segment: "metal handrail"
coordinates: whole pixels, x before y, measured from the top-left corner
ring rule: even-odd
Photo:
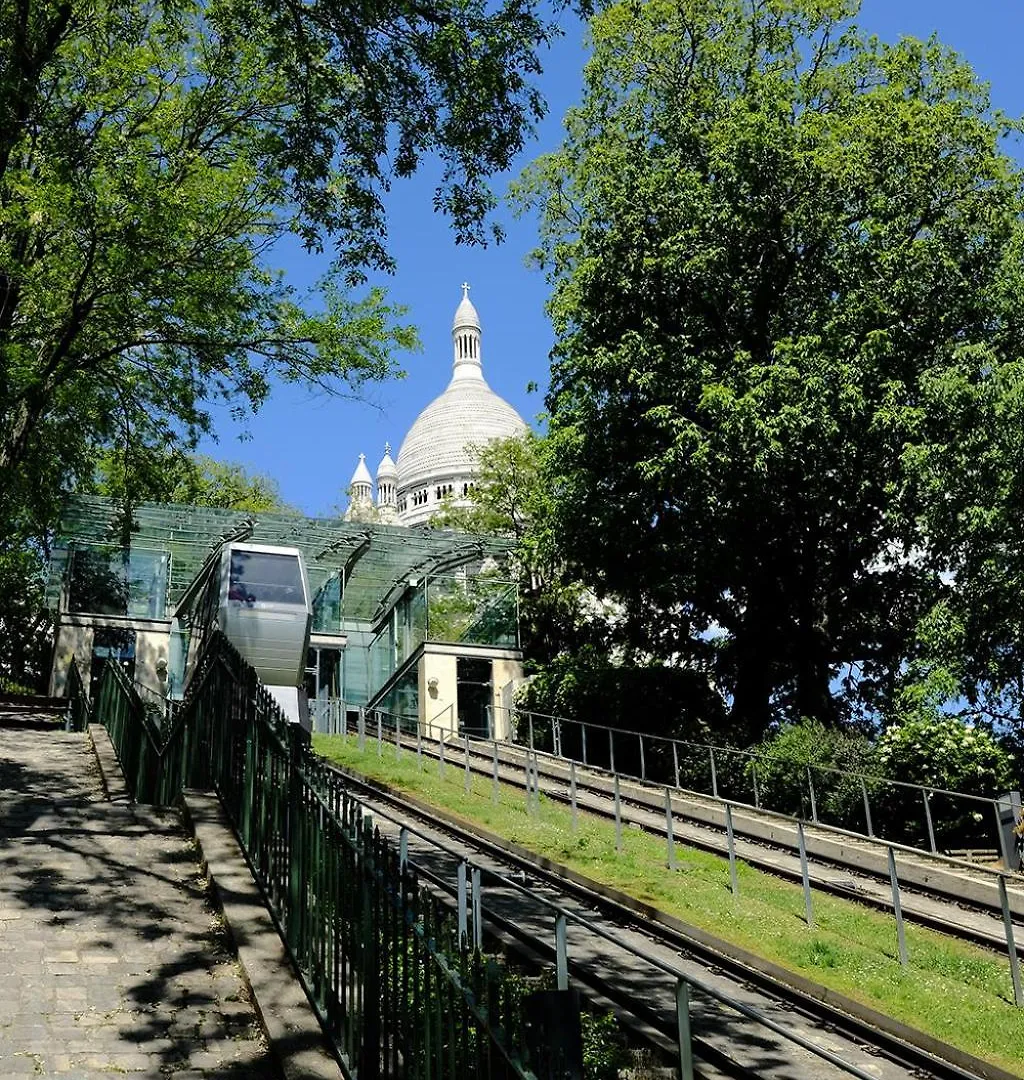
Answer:
[[[555,916],[577,924],[590,933],[621,948],[665,974],[705,994],[717,1002],[832,1064],[859,1080],[878,1080],[873,1075],[842,1059],[825,1048],[784,1027],[750,1007],[734,1000],[704,981],[687,974],[597,925],[585,917],[546,898],[522,884],[491,869],[411,825],[405,823],[396,816],[375,805],[367,811],[398,826],[400,833],[404,831],[429,844],[436,849],[486,874],[505,887],[527,896],[552,912]],[[456,895],[456,888],[441,882],[442,886],[451,894]],[[496,745],[499,740],[488,740]]]

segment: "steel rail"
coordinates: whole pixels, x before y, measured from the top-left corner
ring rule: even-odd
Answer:
[[[945,1080],[974,1080],[986,1074],[967,1070],[802,992],[789,985],[697,942],[659,923],[643,920],[643,933],[654,941],[689,952],[699,963],[728,971],[729,978],[755,985],[761,994],[774,997],[777,1003],[796,1008],[807,1017],[843,1031],[847,1038],[878,1050],[898,1066],[928,1070],[928,1075]],[[859,1080],[877,1080],[877,1076],[862,1069],[715,989],[655,957],[643,952],[603,928],[541,896],[523,884],[485,867],[479,867],[506,887],[523,894],[558,915],[572,920],[595,936],[623,948],[671,978],[681,980],[728,1009],[760,1025]],[[432,829],[454,835],[459,842],[500,862],[520,866],[561,892],[612,914],[619,922],[637,923],[638,913],[521,857],[493,845],[449,821],[438,820],[423,809],[343,769],[331,765],[347,782],[366,790],[375,804],[386,803],[398,808],[404,816],[429,822]],[[379,809],[369,810],[454,859],[476,865],[463,854],[396,816]]]

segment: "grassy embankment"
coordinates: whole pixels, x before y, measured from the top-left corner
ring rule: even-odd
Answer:
[[[372,738],[361,753],[354,738],[316,735],[313,744],[318,753],[357,772],[389,784],[622,891],[692,924],[986,1060],[1024,1076],[1024,1010],[1015,1008],[1007,958],[911,924],[905,928],[911,965],[905,971],[898,961],[894,920],[864,906],[815,892],[813,930],[806,925],[802,888],[739,862],[739,896],[731,895],[727,859],[677,845],[677,872],[667,871],[665,842],[635,829],[623,830],[623,853],[616,853],[614,824],[582,813],[574,833],[569,809],[542,796],[539,815],[528,815],[523,790],[502,786],[499,803],[493,804],[491,780],[477,776],[467,795],[462,767],[449,763],[441,779],[435,762],[417,768],[415,754],[407,751],[396,761],[394,745],[385,744],[381,758]]]

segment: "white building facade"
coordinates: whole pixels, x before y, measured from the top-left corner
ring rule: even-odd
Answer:
[[[482,330],[478,312],[468,296],[469,285],[463,284],[463,296],[453,320],[453,373],[447,388],[421,412],[404,438],[396,462],[391,457],[389,443],[377,470],[375,496],[372,492],[372,481],[362,453],[350,484],[350,503],[345,517],[356,520],[367,519],[407,526],[423,525],[446,505],[465,505],[479,468],[480,450],[490,442],[526,433],[527,426],[515,409],[488,386],[482,370]]]

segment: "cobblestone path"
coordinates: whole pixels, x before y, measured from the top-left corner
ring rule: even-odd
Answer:
[[[96,1080],[121,1074],[194,1080],[203,1077],[262,1080],[276,1077],[235,959],[206,896],[194,851],[175,814],[105,802],[87,735],[0,729],[0,1077],[59,1076]]]

